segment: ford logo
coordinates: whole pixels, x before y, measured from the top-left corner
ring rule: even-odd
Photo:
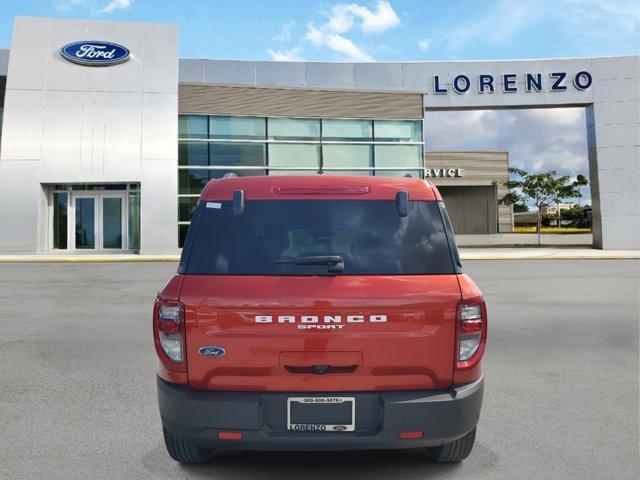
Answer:
[[[108,66],[117,64],[127,61],[130,55],[130,51],[123,46],[114,43],[98,41],[81,41],[65,45],[61,50],[61,54],[63,58],[74,63],[90,66]]]
[[[202,355],[208,357],[219,357],[224,356],[226,352],[224,348],[218,346],[211,345],[207,346],[199,347],[198,352]]]

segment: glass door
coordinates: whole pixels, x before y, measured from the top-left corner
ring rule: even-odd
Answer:
[[[124,242],[123,233],[125,231],[124,218],[124,195],[103,195],[101,199],[102,205],[101,204],[102,236],[102,249],[123,249],[125,244]]]
[[[96,238],[97,234],[96,229],[96,198],[93,196],[75,196],[73,206],[75,210],[75,229],[74,236],[76,249],[96,249]]]
[[[99,251],[124,250],[128,248],[127,239],[127,212],[128,208],[126,193],[115,193],[106,191],[104,192],[96,192],[72,194],[71,208],[74,208],[71,217],[75,221],[69,226],[74,249],[84,251],[88,250]]]

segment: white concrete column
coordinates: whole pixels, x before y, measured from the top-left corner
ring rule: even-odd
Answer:
[[[592,59],[592,73],[594,80],[594,103],[587,107],[587,131],[593,211],[593,221],[594,247],[606,249],[640,249],[640,56],[632,57],[596,58]]]

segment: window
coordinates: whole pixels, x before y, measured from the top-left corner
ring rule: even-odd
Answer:
[[[319,146],[312,144],[269,144],[269,158],[270,174],[278,175],[308,173],[316,173],[319,168]],[[285,167],[288,169],[276,169],[279,167]],[[291,170],[291,168],[296,168],[296,170]]]
[[[270,139],[281,140],[318,140],[320,135],[320,121],[316,119],[286,118],[268,118],[268,134]]]
[[[262,143],[210,143],[211,159],[211,165],[220,166],[266,166],[265,153],[265,145]]]
[[[46,189],[51,195],[50,221],[51,235],[49,242],[53,249],[70,249],[74,244],[76,249],[126,249],[135,251],[140,249],[140,203],[141,195],[139,183],[99,184],[79,184],[55,184]],[[70,238],[68,232],[72,232]]]
[[[208,134],[208,117],[200,115],[183,115],[179,117],[179,138],[207,138]]]
[[[182,248],[184,244],[187,233],[188,232],[189,224],[179,224],[178,227],[178,239],[179,247]]]
[[[349,170],[348,167],[356,167],[364,169],[373,167],[372,145],[329,144],[322,146],[323,166],[323,172],[330,174],[342,174],[346,175],[351,174],[356,175],[358,174],[369,175],[373,174],[373,170]]]
[[[295,265],[276,261],[289,261],[303,256],[340,255],[344,260],[344,275],[378,275],[449,274],[455,271],[444,226],[437,202],[411,202],[408,217],[398,216],[396,202],[392,200],[249,200],[243,215],[234,215],[231,202],[225,200],[219,210],[199,206],[199,219],[193,236],[186,273],[213,275],[328,275],[327,265]]]
[[[381,168],[380,170],[376,170],[376,175],[392,176],[399,177],[409,174],[413,177],[420,178],[422,165],[422,148],[417,145],[376,145],[374,148],[375,153],[376,167]]]
[[[399,142],[422,142],[422,121],[406,120],[374,120],[374,133],[376,141]]]
[[[199,195],[208,181],[231,173],[239,176],[312,174],[316,173],[364,175],[423,176],[423,161],[422,120],[333,119],[215,115],[179,115],[178,223],[181,247]]]
[[[183,169],[178,172],[179,183],[178,194],[195,194],[199,195],[209,180],[209,169]]]
[[[187,142],[179,142],[179,152],[178,161],[179,165],[192,166],[207,166],[209,163],[209,144],[205,142]]]
[[[190,222],[196,207],[199,197],[180,197],[178,201],[178,220],[183,221]]]
[[[67,226],[68,192],[54,192],[53,197],[53,249],[67,249]]]
[[[265,139],[265,129],[266,119],[257,117],[211,116],[209,122],[209,137],[213,139]]]
[[[332,141],[368,141],[372,140],[372,120],[352,120],[330,119],[322,119],[322,136],[323,140]]]
[[[128,196],[128,248],[131,250],[140,250],[140,193],[138,185],[130,185],[130,188]]]

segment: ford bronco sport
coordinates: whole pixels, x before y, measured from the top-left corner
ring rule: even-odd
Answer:
[[[427,455],[438,462],[454,462],[467,458],[473,446],[483,395],[482,359],[487,333],[487,313],[481,292],[462,270],[448,215],[438,190],[427,181],[409,178],[316,175],[294,176],[235,177],[212,180],[203,190],[187,234],[178,270],[158,294],[153,313],[153,332],[159,361],[157,387],[165,444],[172,459],[185,463],[207,462],[216,449],[249,450],[341,450],[425,447]]]

